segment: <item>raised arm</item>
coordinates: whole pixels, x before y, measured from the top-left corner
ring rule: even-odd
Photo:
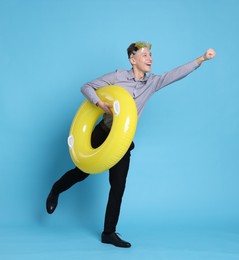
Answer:
[[[213,49],[208,49],[205,53],[205,54],[194,60],[186,64],[180,66],[170,71],[165,73],[160,76],[155,76],[158,77],[158,82],[155,89],[156,91],[168,85],[185,77],[188,75],[200,66],[204,61],[209,60],[215,57],[216,53]]]

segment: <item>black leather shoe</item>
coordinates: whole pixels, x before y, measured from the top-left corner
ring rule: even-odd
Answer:
[[[56,195],[51,191],[48,196],[46,202],[46,208],[48,213],[51,214],[55,211],[56,207],[57,207],[59,194]]]
[[[127,248],[131,247],[131,244],[130,243],[123,240],[115,233],[107,234],[106,235],[103,231],[102,236],[102,243],[111,244],[117,247],[120,247]]]

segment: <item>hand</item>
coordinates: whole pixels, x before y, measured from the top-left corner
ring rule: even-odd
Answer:
[[[204,55],[196,59],[196,60],[200,66],[204,61],[205,61],[209,60],[215,57],[216,56],[216,52],[212,49],[211,48],[207,50]]]
[[[98,101],[96,105],[102,109],[106,114],[108,114],[112,115],[111,107],[112,109],[112,107],[109,103],[105,102],[104,102],[100,100],[101,101]]]
[[[204,60],[209,60],[215,57],[216,56],[216,52],[212,49],[211,48],[207,50],[203,57],[204,57]]]

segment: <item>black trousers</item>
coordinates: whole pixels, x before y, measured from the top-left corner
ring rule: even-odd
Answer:
[[[104,232],[109,233],[115,232],[117,223],[119,218],[122,199],[124,193],[126,182],[130,161],[130,152],[134,147],[134,143],[132,142],[131,146],[120,161],[114,166],[109,170],[109,175],[110,189],[106,211],[105,215],[104,228]],[[87,178],[90,174],[86,173],[77,168],[70,170],[63,175],[53,186],[52,190],[54,194],[59,194],[65,191],[78,182],[80,182]],[[91,141],[93,149],[99,146],[105,141],[109,133],[106,127],[101,123],[96,126],[92,134]]]

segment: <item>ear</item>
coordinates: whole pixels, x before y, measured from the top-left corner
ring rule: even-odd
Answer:
[[[136,62],[137,61],[133,58],[135,57],[131,57],[130,60],[130,62],[133,66]]]

